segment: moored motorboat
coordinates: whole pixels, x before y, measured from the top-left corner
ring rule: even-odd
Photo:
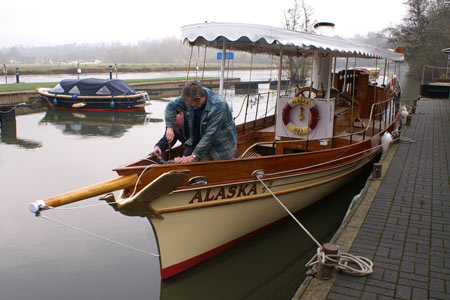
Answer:
[[[53,88],[36,88],[36,92],[46,101],[51,108],[75,110],[121,111],[130,111],[145,110],[146,101],[149,101],[148,93],[141,91],[136,91],[128,85],[125,81],[118,79],[109,79],[88,78],[84,79],[64,79]]]
[[[312,56],[312,76],[309,87],[299,87],[290,94],[282,94],[279,86],[274,99],[270,93],[252,98],[252,108],[249,109],[250,97],[243,103],[254,116],[253,120],[247,120],[247,112],[238,128],[237,159],[176,164],[168,158],[182,153],[181,147],[172,149],[161,158],[154,154],[148,157],[115,169],[119,178],[31,203],[30,210],[36,214],[47,208],[62,205],[117,190],[123,190],[117,200],[110,194],[102,198],[116,210],[126,215],[147,217],[154,229],[159,249],[162,279],[168,278],[201,262],[285,218],[288,213],[279,205],[278,200],[292,213],[303,209],[350,182],[381,153],[381,136],[400,129],[400,99],[391,84],[379,85],[370,81],[368,71],[361,69],[335,71],[336,58],[373,58],[401,62],[403,54],[355,44],[338,39],[265,26],[229,23],[207,23],[183,26],[184,41],[192,46],[220,48],[224,53],[227,47],[240,51],[278,55],[281,68],[283,56]],[[277,78],[281,79],[281,69]]]

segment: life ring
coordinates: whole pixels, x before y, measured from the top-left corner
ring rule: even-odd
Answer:
[[[395,100],[399,99],[401,94],[401,89],[399,80],[394,76],[390,82],[390,91],[392,98],[393,96]]]
[[[284,106],[282,110],[282,117],[283,123],[287,128],[291,132],[297,135],[303,135],[308,134],[309,130],[313,130],[317,125],[319,118],[319,112],[317,107],[312,99],[305,97],[301,96],[297,96],[290,99]],[[298,126],[294,125],[291,121],[290,116],[291,109],[297,106],[297,105],[301,105],[309,108],[309,110],[311,117],[308,126]]]

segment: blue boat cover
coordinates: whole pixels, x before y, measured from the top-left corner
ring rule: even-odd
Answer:
[[[72,95],[76,94],[80,96],[110,96],[133,95],[137,92],[122,80],[118,79],[109,80],[111,79],[85,78],[87,79],[66,79],[61,81],[56,87],[49,91],[51,93]]]

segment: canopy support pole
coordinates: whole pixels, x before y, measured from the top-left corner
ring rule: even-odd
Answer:
[[[224,80],[225,68],[226,50],[226,41],[224,38],[223,41],[222,53],[221,70],[220,76],[219,91],[219,96],[220,94],[223,98]]]
[[[280,95],[281,89],[281,82],[282,64],[282,57],[283,55],[282,48],[280,48],[279,65],[278,70],[278,74],[277,91],[277,96],[276,101],[277,105],[275,107],[275,111],[279,102]],[[277,113],[277,111],[276,110],[275,113],[275,117]]]
[[[330,51],[329,64],[328,73],[328,77],[327,92],[326,99],[330,99],[331,93],[332,81],[332,77],[331,79],[332,73],[331,68],[333,60],[333,55]],[[334,78],[334,75],[333,76]]]

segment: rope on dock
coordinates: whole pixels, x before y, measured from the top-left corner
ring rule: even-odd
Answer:
[[[311,269],[310,275],[314,275],[316,266],[320,263],[326,266],[335,267],[337,270],[352,276],[363,276],[370,275],[373,271],[373,262],[369,259],[362,256],[357,256],[344,252],[340,252],[337,254],[326,254],[322,251],[321,247],[318,247],[315,256],[304,266]],[[357,268],[351,266],[351,264],[356,265]]]
[[[416,143],[416,141],[415,141],[410,138],[406,137],[401,137],[403,138],[399,138],[399,142],[404,143]]]
[[[5,114],[10,112],[14,110],[18,107],[22,106],[26,106],[26,104],[27,103],[23,102],[12,106],[11,107],[9,110],[3,111],[0,110],[0,113],[4,113]]]
[[[262,179],[263,175],[260,174],[255,176],[260,183],[269,191],[274,198],[304,231],[318,246],[316,254],[304,267],[312,268],[310,273],[311,275],[316,273],[316,265],[321,264],[324,266],[335,267],[339,271],[355,276],[364,276],[373,273],[373,262],[367,258],[360,256],[356,256],[340,251],[336,254],[325,254],[321,244],[289,210],[273,192],[264,182]],[[352,267],[351,264],[357,266],[357,268]]]

